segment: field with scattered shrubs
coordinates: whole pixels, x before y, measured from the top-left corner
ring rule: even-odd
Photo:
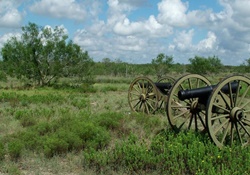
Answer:
[[[147,115],[132,113],[128,105],[127,96],[129,84],[132,78],[97,78],[95,85],[79,85],[71,86],[63,83],[56,86],[38,88],[18,86],[12,82],[12,84],[3,83],[0,88],[0,174],[42,174],[46,175],[61,174],[77,174],[81,175],[102,174],[145,174],[200,175],[247,175],[250,171],[250,148],[232,147],[217,148],[210,140],[207,134],[196,133],[193,131],[176,134],[171,129],[164,113],[158,113],[154,115]]]

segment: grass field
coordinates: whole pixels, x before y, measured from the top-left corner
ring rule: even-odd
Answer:
[[[93,87],[80,87],[71,88],[67,87],[33,88],[26,89],[18,88],[4,88],[10,84],[2,85],[0,91],[0,174],[42,174],[46,175],[59,174],[135,174],[171,174],[176,175],[191,174],[207,174],[235,175],[250,174],[250,148],[232,147],[217,148],[210,140],[207,134],[196,133],[192,131],[176,134],[170,129],[165,112],[154,115],[133,114],[129,107],[127,98],[129,83],[132,79],[108,79],[103,81],[100,77]],[[13,81],[12,87],[16,85]]]

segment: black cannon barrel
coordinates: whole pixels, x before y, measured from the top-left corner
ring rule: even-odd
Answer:
[[[160,82],[158,83],[153,83],[155,84],[157,88],[162,89],[170,89],[172,86],[173,85],[169,82],[164,83]]]
[[[164,94],[167,95],[168,91],[172,86],[173,85],[169,82],[164,83],[162,82],[156,82],[158,83],[154,83],[157,88]]]
[[[178,98],[183,101],[183,100],[193,98],[199,98],[203,97],[205,98],[209,97],[209,96],[213,90],[216,86],[217,85],[210,85],[212,86],[208,86],[194,89],[186,90],[180,90],[178,93]],[[238,85],[238,82],[232,82],[231,85],[233,94],[234,93],[235,93],[237,89]],[[227,94],[229,93],[229,89],[228,85],[226,85],[221,89],[222,91],[222,92]]]

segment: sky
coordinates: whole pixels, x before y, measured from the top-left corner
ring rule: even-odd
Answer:
[[[150,63],[158,54],[163,53],[168,56],[173,56],[174,63],[187,64],[190,58],[197,56],[208,57],[217,56],[224,65],[239,65],[244,63],[246,59],[250,59],[250,0],[0,0],[0,49],[13,36],[19,36],[22,34],[21,27],[27,25],[31,22],[43,27],[48,26],[54,28],[57,26],[63,27],[71,40],[80,46],[84,51],[88,51],[90,57],[95,61],[101,61],[105,58],[109,58],[114,61],[119,60],[129,63],[138,64]]]

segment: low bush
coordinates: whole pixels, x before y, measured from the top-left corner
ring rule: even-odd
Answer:
[[[8,144],[8,153],[10,157],[12,160],[16,160],[21,157],[21,154],[24,146],[22,141],[21,141],[17,139],[16,140],[10,141]]]
[[[4,159],[5,155],[5,150],[4,145],[1,141],[0,144],[0,161]]]

